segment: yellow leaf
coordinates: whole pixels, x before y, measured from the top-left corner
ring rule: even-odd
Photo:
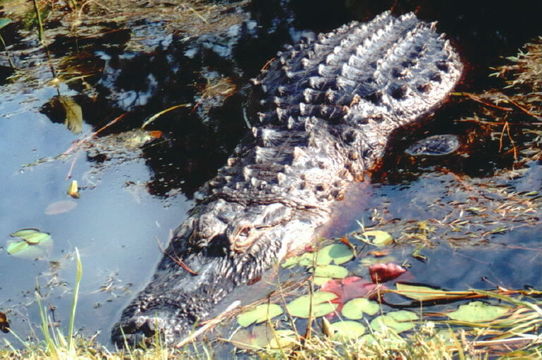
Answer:
[[[72,180],[72,181],[69,186],[67,192],[67,194],[73,198],[79,198],[80,196],[78,187],[78,183],[76,180]]]

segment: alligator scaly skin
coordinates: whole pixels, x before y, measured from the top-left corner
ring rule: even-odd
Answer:
[[[251,135],[240,144],[216,177],[203,186],[199,193],[199,200],[184,223],[178,228],[151,282],[123,312],[120,323],[113,328],[113,340],[123,344],[121,328],[129,342],[137,342],[153,334],[157,327],[163,331],[169,343],[188,333],[198,319],[204,319],[218,302],[235,287],[257,277],[291,251],[302,248],[311,240],[318,229],[330,219],[332,204],[341,198],[348,184],[359,179],[381,159],[391,133],[400,127],[413,122],[430,112],[446,97],[461,75],[462,65],[449,42],[435,32],[435,25],[421,22],[411,13],[396,18],[387,11],[366,24],[352,22],[314,40],[302,42],[279,53],[257,80],[251,107],[257,110]],[[183,269],[172,257],[178,257],[196,276]]]

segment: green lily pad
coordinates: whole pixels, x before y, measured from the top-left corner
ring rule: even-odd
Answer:
[[[284,268],[290,268],[295,266],[298,265],[300,256],[292,256],[282,261],[281,266]]]
[[[362,318],[364,313],[370,315],[374,315],[380,310],[380,306],[378,303],[369,300],[365,298],[357,298],[349,301],[343,306],[342,313],[343,316],[349,319],[357,320]]]
[[[243,327],[247,327],[253,324],[263,322],[271,319],[284,313],[280,305],[274,304],[263,304],[257,306],[253,309],[243,313],[238,316],[237,319],[238,324]]]
[[[27,259],[37,259],[45,257],[49,254],[53,244],[52,238],[48,237],[50,238],[44,241],[39,244],[33,245],[23,240],[12,241],[8,241],[7,250],[8,254],[12,255],[16,257]]]
[[[272,339],[268,342],[267,348],[271,349],[275,349],[288,348],[293,346],[298,343],[298,339],[296,333],[292,330],[276,330]]]
[[[390,312],[384,315],[379,316],[371,321],[370,325],[373,330],[378,331],[382,330],[385,328],[389,328],[393,330],[398,333],[406,331],[411,329],[415,327],[415,323],[412,321],[418,319],[418,315],[410,311],[401,310],[399,311]]]
[[[12,20],[8,18],[0,18],[0,29],[1,29],[6,26],[12,22]]]
[[[359,342],[365,346],[380,346],[387,349],[397,349],[404,348],[406,341],[399,336],[387,336],[383,338],[378,338],[372,334],[367,334],[360,337]]]
[[[264,348],[269,342],[269,340],[272,336],[272,331],[266,324],[261,326],[256,326],[252,328],[248,329],[242,329],[235,333],[230,340],[235,347],[248,350],[260,350]]]
[[[31,246],[25,241],[11,241],[13,242],[9,242],[6,251],[11,255],[15,255],[23,251],[29,247]]]
[[[326,283],[333,278],[325,277],[316,277],[316,275],[313,279],[313,283],[316,285],[321,286]]]
[[[6,251],[11,255],[22,258],[33,259],[42,257],[48,254],[53,244],[52,238],[49,233],[42,232],[37,229],[30,228],[28,229],[22,229],[9,235],[12,237],[20,239],[14,240],[8,241]]]
[[[300,256],[299,259],[298,265],[301,266],[306,266],[304,267],[312,266],[315,264],[316,260],[315,258],[316,254],[311,252],[307,252]]]
[[[378,247],[382,247],[387,246],[393,243],[393,237],[388,233],[384,231],[378,230],[373,230],[371,231],[367,231],[363,233],[360,237],[356,237],[360,240],[367,243]]]
[[[460,321],[477,322],[486,322],[494,320],[502,316],[508,312],[509,308],[501,306],[491,305],[485,303],[480,301],[474,301],[467,304],[461,305],[459,306],[458,310],[447,314],[447,316],[454,320]]]
[[[354,256],[353,251],[347,246],[343,244],[331,244],[319,250],[317,254],[317,265],[327,265],[332,263],[332,262],[338,265],[345,263],[351,260]]]
[[[267,349],[284,348],[292,346],[297,342],[297,338],[292,330],[274,330],[266,324],[247,329],[242,329],[234,334],[230,340],[235,347],[248,350],[260,350]]]
[[[296,266],[296,265],[303,266],[307,266],[305,267],[312,266],[315,262],[315,253],[308,252],[298,256],[293,256],[289,258],[282,262],[282,267],[286,268],[290,268]]]
[[[396,283],[397,293],[405,297],[422,302],[423,301],[427,301],[447,299],[453,300],[454,298],[463,297],[465,296],[465,292],[459,292],[447,291],[435,288],[424,286],[407,284],[405,283]]]
[[[22,229],[9,235],[12,237],[17,237],[22,239],[30,245],[36,245],[51,238],[49,233],[41,232],[39,229],[29,228],[27,229]]]
[[[350,321],[341,321],[330,324],[330,328],[333,332],[333,338],[351,339],[355,339],[361,337],[365,333],[366,329],[363,325],[358,322],[354,321]]]
[[[373,334],[365,334],[367,335],[363,335],[360,339],[360,342],[364,344],[365,345],[373,346],[378,344],[378,341]]]
[[[311,301],[312,303],[312,307],[313,317],[318,317],[326,315],[336,310],[339,304],[331,303],[338,295],[329,292],[319,291],[315,291],[312,296],[308,295],[301,296],[287,304],[286,307],[290,315],[301,318],[308,318],[310,315]]]
[[[314,268],[314,276],[316,277],[339,278],[345,278],[348,274],[348,270],[345,268],[341,266],[335,265],[320,265]]]

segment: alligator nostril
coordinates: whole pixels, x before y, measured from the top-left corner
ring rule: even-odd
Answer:
[[[163,329],[163,322],[160,318],[140,316],[132,319],[122,324],[117,324],[112,331],[112,337],[115,344],[120,347],[124,347],[127,343],[130,346],[138,346],[147,342],[154,337],[156,333]]]
[[[154,335],[156,333],[155,329],[156,329],[155,323],[151,320],[153,319],[147,319],[142,325],[139,329],[139,331],[143,333],[146,337],[150,337]]]

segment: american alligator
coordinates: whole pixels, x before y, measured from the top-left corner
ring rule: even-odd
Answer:
[[[217,303],[236,287],[258,278],[263,272],[288,254],[300,249],[310,242],[318,229],[330,219],[332,204],[343,197],[347,185],[362,178],[382,157],[391,134],[400,127],[418,120],[440,104],[461,76],[462,64],[449,42],[436,32],[435,25],[419,21],[412,12],[397,18],[386,12],[367,23],[352,22],[313,40],[305,40],[280,52],[256,80],[250,108],[256,109],[253,132],[244,139],[215,178],[209,181],[200,189],[197,203],[184,223],[177,228],[152,280],[122,313],[121,321],[112,329],[113,340],[118,344],[138,342],[160,330],[168,343],[188,333],[197,321],[205,318]]]

